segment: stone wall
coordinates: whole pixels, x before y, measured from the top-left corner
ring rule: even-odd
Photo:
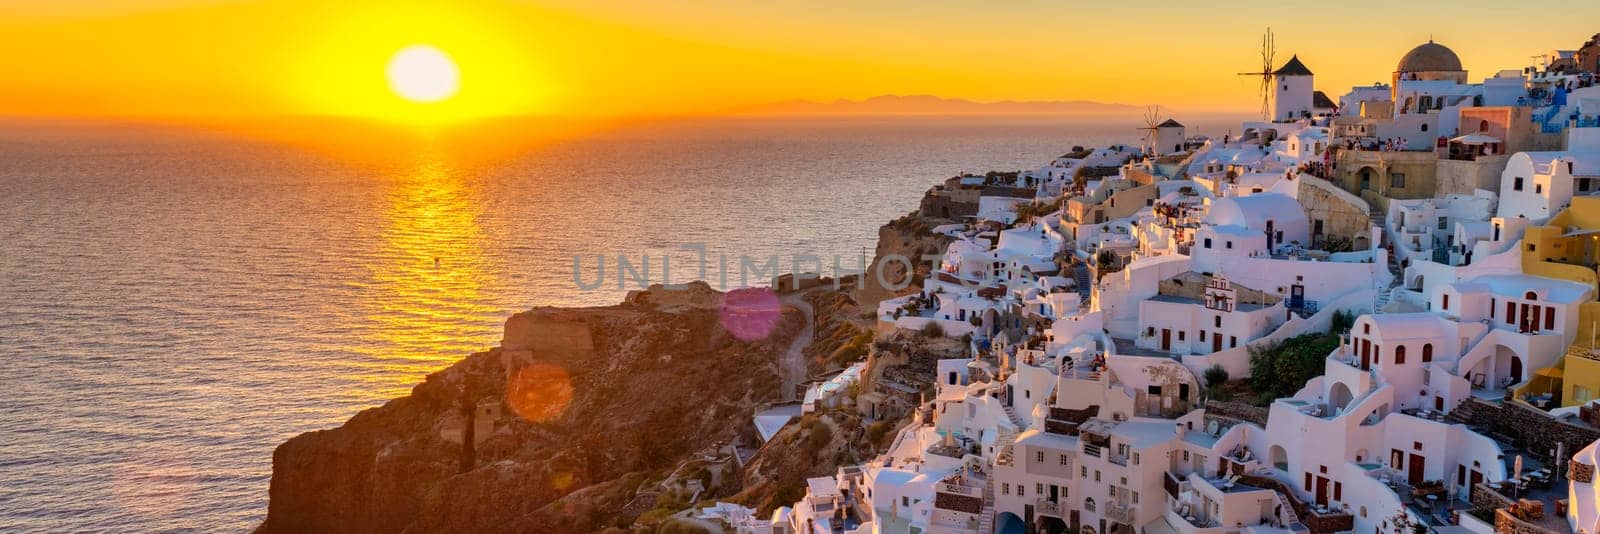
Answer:
[[[1205,403],[1206,415],[1215,416],[1254,423],[1265,428],[1267,422],[1269,410],[1265,407],[1254,406],[1243,402],[1235,401],[1217,401],[1208,399]]]
[[[1454,193],[1472,195],[1476,189],[1485,189],[1491,191],[1498,191],[1502,174],[1509,159],[1509,155],[1481,156],[1475,161],[1453,160],[1440,160],[1437,165],[1436,178],[1436,197]]]
[[[1547,413],[1513,401],[1492,403],[1475,398],[1469,398],[1455,409],[1468,424],[1486,427],[1494,433],[1520,440],[1519,445],[1536,453],[1548,453],[1556,448],[1557,443],[1564,443],[1566,452],[1573,453],[1600,438],[1600,430],[1588,425],[1554,418]]]
[[[931,191],[924,195],[919,205],[918,215],[925,217],[934,217],[955,220],[976,215],[979,207],[979,196],[975,190],[961,190],[956,190]]]
[[[1319,246],[1325,237],[1332,236],[1354,243],[1358,236],[1370,235],[1370,208],[1366,201],[1326,180],[1302,173],[1298,179],[1297,199],[1306,215],[1315,234],[1318,220],[1322,222],[1321,235],[1313,235],[1314,244]]]

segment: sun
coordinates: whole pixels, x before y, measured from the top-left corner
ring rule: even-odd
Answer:
[[[432,103],[447,100],[458,93],[460,73],[456,64],[446,52],[431,45],[419,44],[405,47],[394,54],[387,64],[386,73],[390,88],[395,94],[409,101],[420,103]]]

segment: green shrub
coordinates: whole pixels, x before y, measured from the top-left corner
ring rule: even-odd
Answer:
[[[921,329],[921,333],[924,337],[931,338],[942,338],[946,334],[943,328],[938,322],[929,322]]]
[[[1220,364],[1215,364],[1205,370],[1203,376],[1205,382],[1208,387],[1215,388],[1227,382],[1229,378],[1229,374]]]
[[[1314,333],[1291,338],[1269,346],[1250,349],[1250,361],[1251,371],[1250,384],[1253,390],[1259,393],[1256,404],[1263,405],[1277,398],[1290,396],[1300,389],[1308,380],[1322,374],[1326,357],[1338,346],[1339,339],[1336,335],[1324,333]]]
[[[1354,313],[1346,310],[1336,310],[1331,319],[1331,332],[1335,334],[1347,333],[1351,328],[1356,317]]]

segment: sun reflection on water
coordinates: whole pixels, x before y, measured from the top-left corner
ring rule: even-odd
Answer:
[[[377,388],[362,393],[383,398],[404,393],[425,374],[441,368],[492,343],[502,310],[488,302],[495,293],[496,269],[485,250],[485,236],[478,222],[483,204],[469,176],[438,154],[425,154],[411,170],[394,177],[386,198],[385,226],[381,233],[383,246],[369,265],[373,298],[365,299],[361,339],[356,350],[371,357],[374,365],[360,379]]]

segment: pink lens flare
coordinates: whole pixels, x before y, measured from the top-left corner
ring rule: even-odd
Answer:
[[[769,288],[760,287],[733,290],[725,293],[720,313],[720,320],[725,329],[741,341],[753,341],[763,339],[771,334],[781,316],[781,304],[775,292]]]

